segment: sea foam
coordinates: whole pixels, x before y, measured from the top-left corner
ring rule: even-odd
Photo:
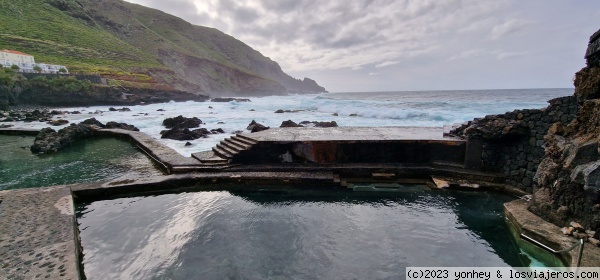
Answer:
[[[110,121],[129,123],[185,156],[201,151],[209,150],[219,142],[237,132],[244,131],[248,124],[253,120],[271,127],[279,127],[282,121],[291,120],[296,122],[307,121],[336,121],[339,126],[441,126],[460,123],[490,114],[497,114],[518,109],[541,108],[547,106],[547,100],[557,97],[571,95],[573,89],[528,89],[524,90],[440,91],[418,92],[335,93],[260,97],[250,98],[252,102],[172,102],[157,104],[130,106],[131,112],[112,112],[108,110],[110,106],[102,106],[71,108],[60,108],[65,111],[81,111],[83,114],[71,114],[59,116],[74,123],[93,117],[104,123]],[[163,119],[180,115],[187,117],[199,117],[203,122],[202,127],[209,129],[222,128],[226,133],[190,141],[193,145],[185,147],[186,142],[160,138],[160,132],[165,129],[162,125]],[[43,128],[49,126],[44,123],[10,123],[17,127],[30,128]],[[293,113],[274,113],[279,109],[297,111]]]

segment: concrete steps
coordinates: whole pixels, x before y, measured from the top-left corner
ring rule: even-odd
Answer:
[[[238,152],[235,151],[222,144],[224,142],[223,141],[214,147],[213,146],[212,150],[215,154],[216,155],[222,158],[227,159],[232,159]]]
[[[212,167],[229,166],[233,158],[237,155],[249,149],[258,142],[258,141],[249,137],[238,134],[223,140],[209,151],[191,154],[192,156],[200,161],[203,166]]]
[[[251,145],[257,144],[259,141],[250,137],[246,136],[242,134],[236,134],[233,138],[238,141]]]
[[[204,151],[206,152],[201,152],[192,154],[192,157],[196,158],[198,160],[204,165],[210,166],[227,165],[229,162],[229,160],[218,156],[212,151]]]
[[[251,148],[254,144],[258,143],[258,141],[249,137],[241,135],[242,134],[238,134],[232,137],[227,138],[222,141],[216,146],[212,148],[212,151],[218,156],[222,158],[230,160],[236,155]]]

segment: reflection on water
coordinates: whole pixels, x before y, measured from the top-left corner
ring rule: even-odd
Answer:
[[[376,193],[325,190],[301,191],[289,189],[278,191],[231,191],[184,193],[145,197],[122,198],[79,205],[77,209],[82,245],[84,249],[84,272],[89,279],[392,279],[403,278],[405,266],[526,266],[528,261],[515,247],[503,219],[502,203],[512,199],[501,194],[419,190],[410,192]]]
[[[111,138],[90,139],[77,142],[69,148],[54,154],[38,156],[31,153],[28,147],[34,143],[34,136],[14,136],[0,135],[0,190],[41,187],[64,184],[92,182],[115,179],[122,177],[129,178],[153,176],[162,174],[145,155],[137,150],[127,141]]]

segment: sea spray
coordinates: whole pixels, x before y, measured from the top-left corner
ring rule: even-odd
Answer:
[[[549,99],[573,94],[573,89],[525,89],[519,90],[430,91],[426,92],[383,92],[361,93],[340,93],[274,96],[249,98],[252,102],[173,102],[157,104],[130,106],[130,112],[109,112],[109,106],[102,106],[62,109],[70,111],[79,110],[83,113],[60,116],[74,124],[95,116],[101,122],[116,121],[129,123],[185,156],[201,151],[209,150],[219,142],[237,132],[244,131],[248,124],[253,120],[271,127],[278,127],[283,121],[290,120],[297,122],[306,121],[336,121],[339,126],[372,126],[376,127],[389,126],[441,126],[460,123],[490,114],[497,114],[518,109],[546,107]],[[202,127],[209,129],[222,128],[225,133],[191,141],[192,146],[185,146],[185,142],[160,138],[160,132],[165,129],[161,122],[166,118],[179,116],[198,117],[204,123]],[[45,128],[48,124],[32,122],[33,123],[12,123],[15,127],[34,128]],[[293,111],[285,113],[275,113],[278,109]]]

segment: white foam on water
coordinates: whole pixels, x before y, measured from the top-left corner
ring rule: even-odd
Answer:
[[[517,109],[546,107],[548,99],[572,94],[572,89],[555,89],[547,90],[535,89],[531,90],[463,91],[407,92],[385,93],[337,93],[258,97],[250,98],[252,102],[174,102],[144,105],[129,106],[130,112],[110,112],[109,107],[121,108],[117,106],[99,106],[58,109],[65,111],[79,111],[83,114],[71,114],[58,116],[73,123],[77,123],[93,117],[104,123],[111,121],[122,122],[134,125],[147,134],[185,156],[189,156],[193,153],[209,150],[226,137],[232,136],[235,132],[244,131],[248,124],[253,120],[271,127],[279,127],[282,121],[291,120],[298,123],[302,121],[336,121],[339,126],[440,126],[460,123],[490,114],[497,114]],[[162,121],[166,118],[175,117],[180,115],[187,117],[199,117],[204,124],[200,126],[209,129],[223,128],[225,134],[214,134],[209,137],[189,141],[193,145],[186,147],[184,141],[161,139]],[[49,126],[44,123],[35,122],[29,123],[10,123],[16,127],[41,129]],[[294,113],[274,113],[278,110],[301,110]]]

